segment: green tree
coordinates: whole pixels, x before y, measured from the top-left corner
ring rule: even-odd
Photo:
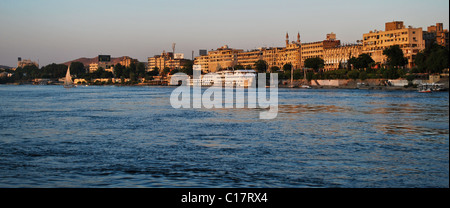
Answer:
[[[123,66],[119,63],[115,65],[113,71],[114,69],[114,73],[115,77],[119,77],[124,76],[124,73],[125,67]]]
[[[306,59],[304,63],[305,67],[309,68],[313,68],[315,71],[319,71],[317,70],[320,69],[324,67],[324,60],[321,58],[318,57],[314,58],[310,58]]]
[[[283,65],[283,71],[289,71],[290,72],[293,67],[292,64],[288,63],[287,63]]]
[[[425,72],[427,68],[426,64],[427,56],[425,51],[421,51],[423,52],[419,52],[416,56],[415,61],[414,60],[417,69],[415,69],[415,72],[418,73]]]
[[[273,66],[271,68],[270,66],[270,71],[271,73],[275,73],[281,70],[280,69],[278,66]]]
[[[42,77],[47,78],[60,78],[65,76],[68,68],[68,66],[63,64],[58,64],[52,63],[41,68]]]
[[[180,71],[188,75],[193,75],[193,61],[189,60],[187,60],[183,65]]]
[[[358,62],[358,61],[356,57],[352,57],[348,60],[347,67],[348,70],[352,70],[352,65],[353,67],[354,68],[358,68],[356,67]]]
[[[303,70],[299,69],[295,69],[297,70],[294,70],[293,78],[296,79],[303,79]]]
[[[148,76],[158,76],[159,74],[159,69],[156,67],[154,68],[148,72],[147,73]]]
[[[415,63],[417,66],[420,72],[437,73],[441,73],[444,69],[449,67],[449,63],[448,59],[449,55],[449,50],[446,48],[437,44],[434,44],[427,48],[423,51],[417,54],[415,61]]]
[[[130,72],[129,77],[130,77],[130,81],[133,82],[135,82],[137,80],[136,77],[136,76],[134,72]]]
[[[83,77],[86,73],[85,67],[83,63],[79,62],[72,62],[70,65],[70,70],[71,74],[76,75],[76,77]]]
[[[255,65],[255,70],[259,73],[265,73],[267,70],[267,62],[263,60],[260,60],[256,61],[254,65]]]
[[[245,69],[245,67],[241,65],[240,66],[239,64],[235,66],[234,69],[238,70]]]
[[[359,78],[359,74],[360,74],[358,70],[355,69],[350,71],[347,73],[348,78],[353,79],[355,80]]]
[[[314,77],[314,72],[307,72],[306,74],[306,78],[308,81],[309,83]]]
[[[160,74],[163,76],[166,76],[171,70],[169,67],[165,67]]]
[[[359,73],[359,79],[362,80],[366,80],[368,76],[367,73],[368,72],[363,71]]]
[[[375,62],[369,54],[360,54],[357,59],[357,67],[360,69],[365,68],[369,68],[371,64],[375,63]]]
[[[142,78],[145,77],[145,72],[146,74],[145,68],[145,64],[141,62],[139,62],[136,66],[136,75],[137,73],[138,77]]]
[[[397,45],[393,45],[395,46],[392,46],[383,50],[383,55],[387,56],[387,65],[393,68],[402,67],[406,65],[407,64],[407,60],[404,56],[402,49]]]

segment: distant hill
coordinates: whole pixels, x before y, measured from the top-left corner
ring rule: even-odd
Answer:
[[[84,57],[80,58],[70,61],[61,64],[69,65],[73,62],[79,62],[83,63],[84,66],[89,66],[89,64],[94,63],[98,63],[98,56],[93,58],[88,58]],[[121,56],[123,57],[115,57],[117,58],[111,57],[111,63],[115,65],[124,59],[125,56]]]
[[[12,67],[1,65],[0,64],[0,68],[7,69],[13,68]]]

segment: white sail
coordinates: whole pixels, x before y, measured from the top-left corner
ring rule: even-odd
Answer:
[[[70,73],[70,67],[69,65],[66,75],[64,82],[64,85],[73,85],[73,83]]]

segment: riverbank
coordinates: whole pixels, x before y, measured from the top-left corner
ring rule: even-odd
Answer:
[[[303,86],[308,86],[313,89],[354,89],[377,90],[386,90],[391,91],[395,90],[412,91],[417,91],[420,84],[425,83],[438,83],[443,84],[443,88],[448,91],[449,87],[449,80],[447,76],[438,80],[414,80],[410,82],[406,80],[402,79],[391,80],[385,79],[377,79],[355,80],[351,79],[329,80],[313,80],[309,81],[305,80],[294,80],[292,84],[291,84],[290,80],[281,80],[278,88],[303,88]]]
[[[309,82],[305,80],[294,80],[293,84],[292,86],[289,80],[280,80],[278,87],[281,88],[304,88],[304,86],[308,86],[308,88],[315,89],[354,89],[373,90],[396,91],[418,91],[418,84],[399,86],[393,86],[392,83],[396,83],[404,80],[394,80],[374,79],[364,80],[365,81],[357,80],[313,80]],[[125,83],[90,83],[77,84],[79,86],[168,86],[167,82],[162,82],[157,82]],[[34,82],[22,82],[20,83],[7,83],[4,85],[63,85],[63,83],[37,84]],[[444,84],[444,91],[448,91],[449,85],[448,78],[444,79],[441,79],[438,83]],[[428,83],[431,81],[425,80],[414,80],[414,83]]]

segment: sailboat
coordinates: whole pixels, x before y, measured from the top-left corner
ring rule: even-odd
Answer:
[[[72,88],[76,86],[73,83],[70,73],[70,66],[69,66],[65,77],[64,84],[64,88]]]

